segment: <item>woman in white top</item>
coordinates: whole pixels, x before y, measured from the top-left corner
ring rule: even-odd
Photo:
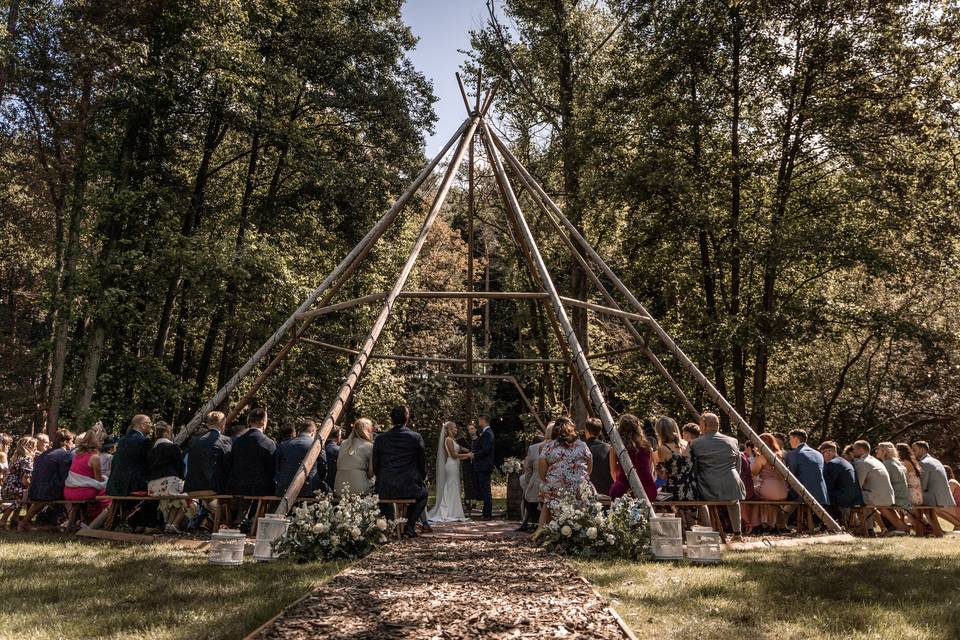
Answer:
[[[372,463],[373,441],[373,424],[371,420],[366,418],[359,418],[352,426],[350,436],[341,444],[334,484],[334,493],[338,498],[345,490],[354,495],[373,492],[374,482],[374,476]]]
[[[539,501],[540,479],[538,471],[538,465],[541,447],[552,439],[553,421],[546,426],[543,440],[529,446],[523,465],[523,471],[520,477],[520,485],[523,491],[524,512],[523,522],[517,531],[526,532],[532,532],[536,527],[540,517],[540,505]]]
[[[457,433],[457,425],[453,422],[448,420],[442,427],[438,442],[438,448],[436,474],[436,501],[434,507],[427,512],[427,519],[431,522],[447,522],[466,521],[461,499],[461,485],[460,472],[461,460],[472,458],[472,452],[462,452],[455,440]]]

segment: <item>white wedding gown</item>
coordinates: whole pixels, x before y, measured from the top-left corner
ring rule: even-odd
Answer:
[[[428,511],[427,516],[428,521],[436,523],[465,521],[469,520],[464,513],[461,498],[460,460],[447,456],[444,444],[446,437],[446,430],[442,429],[438,448],[436,482],[436,501],[434,507]]]

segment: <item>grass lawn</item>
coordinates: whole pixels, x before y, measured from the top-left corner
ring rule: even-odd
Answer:
[[[960,537],[949,536],[943,539],[884,539],[726,554],[724,564],[712,566],[667,563],[575,562],[584,575],[600,589],[641,639],[667,640],[689,638],[708,640],[734,638],[792,640],[816,638],[923,640],[960,638]]]
[[[205,554],[179,550],[163,545],[119,545],[54,534],[20,534],[0,532],[0,639],[142,638],[146,640],[240,638],[262,624],[284,607],[339,571],[343,564],[246,563],[241,567],[208,566]]]

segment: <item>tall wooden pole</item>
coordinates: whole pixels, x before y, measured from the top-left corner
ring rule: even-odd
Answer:
[[[765,456],[768,460],[787,481],[793,489],[830,529],[836,532],[843,531],[840,526],[789,470],[734,408],[678,346],[654,318],[650,320],[647,324],[677,360],[694,378],[711,398]],[[489,127],[484,127],[484,134],[489,137],[515,170],[526,175],[526,179],[535,189],[537,193],[549,207],[574,239],[634,308],[643,315],[650,315],[645,308],[616,275],[536,181],[516,159],[502,141],[489,131]]]
[[[468,207],[467,290],[471,293],[474,289],[474,251],[475,247],[474,228],[475,202],[475,136],[471,136],[469,147],[468,190]],[[473,351],[473,335],[474,321],[473,316],[474,300],[471,296],[466,299],[466,323],[465,328],[466,350],[466,373],[472,376],[474,372]],[[466,378],[465,399],[467,420],[472,420],[474,413],[474,402],[473,393],[474,377]],[[477,104],[479,108],[479,85],[477,91]]]
[[[508,203],[510,211],[519,229],[522,239],[539,275],[541,282],[548,294],[553,312],[566,338],[574,361],[575,369],[574,375],[579,375],[615,451],[618,460],[636,497],[652,508],[619,433],[616,429],[613,418],[568,316],[531,231],[520,209],[516,196],[506,175],[494,144],[491,140],[487,146],[488,154],[500,189]],[[486,140],[490,141],[490,128],[483,122],[483,133]]]
[[[277,514],[285,515],[299,494],[308,473],[315,463],[331,430],[339,419],[367,363],[400,294],[417,260],[429,233],[447,196],[454,177],[467,150],[468,142],[473,136],[480,120],[480,113],[470,118],[466,133],[461,138],[453,158],[447,168],[433,203],[423,223],[420,233],[403,266],[385,302],[328,412],[310,449],[302,462],[278,506]]]
[[[405,205],[430,175],[453,144],[460,138],[467,127],[473,123],[472,119],[467,119],[439,152],[422,170],[407,189],[358,244],[305,300],[300,306],[229,380],[211,399],[198,410],[190,421],[180,430],[175,439],[177,444],[182,444],[203,421],[208,413],[221,404],[262,359],[295,327],[297,316],[311,308],[323,293],[349,275],[393,221]],[[291,349],[306,327],[301,327],[294,339],[290,341],[257,379],[252,387],[235,406],[230,415],[234,416],[244,406]],[[328,301],[332,293],[325,299]]]

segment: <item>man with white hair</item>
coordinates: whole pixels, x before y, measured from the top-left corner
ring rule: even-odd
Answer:
[[[741,460],[738,441],[734,438],[719,433],[720,421],[714,413],[705,412],[700,417],[701,435],[690,443],[689,448],[695,471],[700,500],[726,502],[733,532],[732,541],[741,540],[742,523],[740,501],[746,497],[746,490],[740,474]],[[705,525],[709,525],[709,517],[706,508],[700,508],[700,522]]]

